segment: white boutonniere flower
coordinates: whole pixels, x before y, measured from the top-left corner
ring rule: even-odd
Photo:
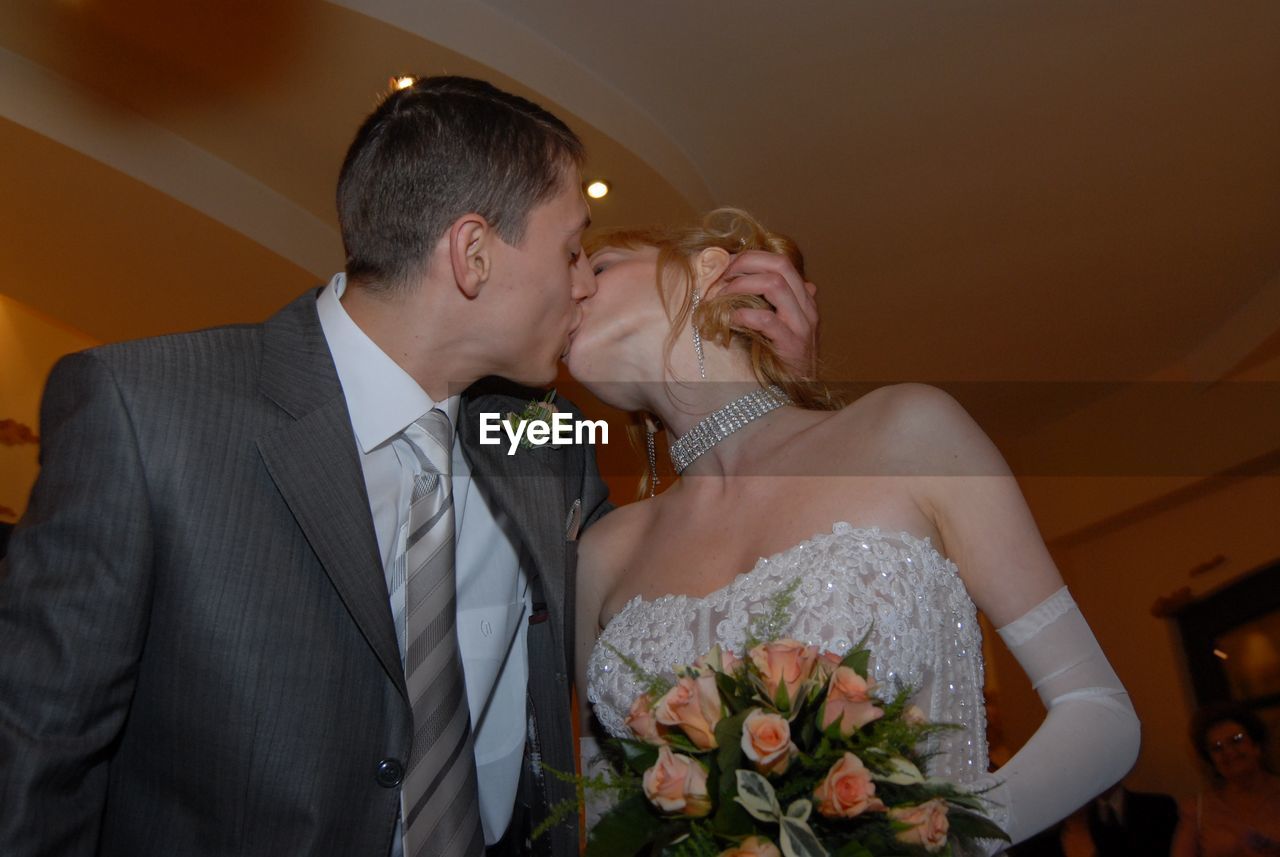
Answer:
[[[552,419],[560,411],[553,402],[557,391],[553,388],[542,400],[530,400],[520,413],[507,412],[503,420],[507,426],[509,437],[519,437],[519,447],[530,449],[545,446],[557,449],[561,445],[555,442]],[[548,436],[553,439],[543,443],[534,443],[529,438],[529,429],[531,424],[545,424]]]

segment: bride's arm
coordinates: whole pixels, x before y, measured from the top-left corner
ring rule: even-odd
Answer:
[[[635,557],[641,554],[649,534],[655,500],[644,500],[614,509],[585,532],[578,544],[575,586],[575,676],[578,691],[580,722],[586,736],[590,722],[591,709],[588,699],[587,665],[593,648],[600,634],[601,613],[607,600],[623,578],[634,572]]]
[[[591,653],[600,633],[601,614],[606,600],[613,591],[620,576],[625,573],[631,561],[630,553],[638,536],[638,526],[646,520],[646,503],[641,502],[617,508],[597,522],[582,536],[578,544],[575,585],[575,677],[578,692],[581,735],[588,735],[591,722],[591,708],[588,698],[587,666]]]
[[[578,570],[575,597],[575,678],[577,690],[579,731],[578,752],[578,773],[587,778],[609,773],[609,765],[601,752],[598,734],[592,728],[592,707],[588,697],[587,663],[599,635],[599,617],[605,598],[612,587],[612,566],[603,555],[611,540],[608,535],[610,524],[626,511],[625,507],[615,511],[582,536],[578,548]],[[586,792],[584,805],[586,830],[593,828],[613,803],[609,794]]]
[[[599,535],[607,525],[607,521],[602,523],[583,535],[578,547],[578,560],[575,587],[575,677],[577,692],[580,735],[588,736],[591,717],[591,706],[588,700],[587,663],[599,634],[599,617],[606,589],[605,572],[598,559]]]
[[[912,482],[919,487],[915,499],[939,530],[947,555],[956,562],[969,594],[997,628],[1035,687],[1048,712],[1040,727],[1023,748],[994,776],[1001,785],[992,792],[992,800],[1004,804],[1004,824],[1015,843],[1049,826],[1124,776],[1137,758],[1140,728],[1128,696],[1061,579],[1015,481],[995,447],[957,403],[944,393],[928,388],[913,388],[902,418],[906,425],[901,435],[923,465]]]
[[[1023,616],[999,630],[1027,674],[1049,712],[1041,726],[1024,747],[995,774],[1007,803],[1006,829],[1016,841],[1041,830],[1123,777],[1135,762],[1139,743],[1139,726],[1130,700],[1065,586]]]

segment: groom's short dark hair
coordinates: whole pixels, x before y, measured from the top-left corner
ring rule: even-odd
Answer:
[[[585,153],[581,141],[561,120],[534,103],[478,79],[444,76],[424,78],[387,96],[361,126],[347,154],[338,181],[337,204],[349,279],[380,288],[400,285],[423,266],[432,247],[456,218],[472,212],[483,215],[509,245],[521,241],[531,209],[556,194],[572,167],[580,167]]]

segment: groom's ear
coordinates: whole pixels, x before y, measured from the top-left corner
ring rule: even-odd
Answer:
[[[700,251],[695,261],[694,269],[697,280],[697,289],[703,298],[709,298],[723,285],[722,278],[733,258],[729,252],[719,247],[710,247]]]
[[[449,257],[456,285],[468,299],[474,299],[490,276],[493,261],[492,257],[493,243],[498,237],[495,231],[483,216],[474,213],[461,216],[451,225],[447,234]]]

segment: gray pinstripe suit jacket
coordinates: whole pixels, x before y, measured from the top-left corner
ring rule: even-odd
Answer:
[[[397,813],[399,792],[374,780],[380,760],[408,758],[411,719],[374,532],[346,404],[309,292],[262,325],[223,328],[99,348],[63,359],[51,375],[42,410],[42,472],[0,570],[0,855],[386,855]],[[489,385],[468,393],[460,429],[478,488],[517,522],[544,594],[550,619],[531,628],[531,707],[536,716],[535,746],[552,766],[572,771],[569,702],[573,549],[565,540],[566,513],[579,498],[584,527],[609,508],[590,448],[541,449],[508,458],[503,447],[476,444],[477,412],[517,410],[525,403]],[[567,828],[555,836],[556,854],[576,853],[576,831]],[[553,802],[570,791],[555,780],[543,784]]]

